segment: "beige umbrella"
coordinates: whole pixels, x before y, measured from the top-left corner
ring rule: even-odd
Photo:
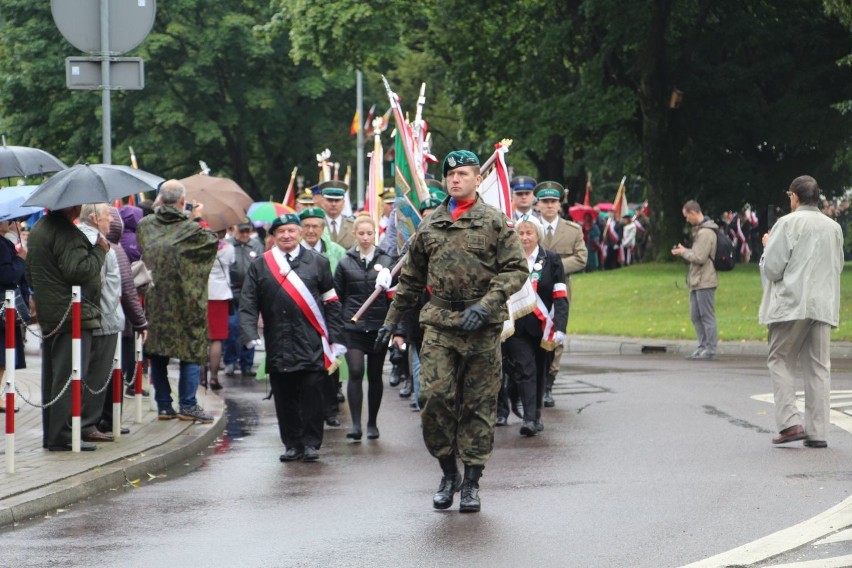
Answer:
[[[186,197],[187,202],[195,201],[203,204],[202,217],[213,231],[217,231],[226,229],[243,221],[246,217],[246,211],[252,205],[253,200],[237,183],[230,179],[211,176],[204,174],[198,174],[179,180],[185,187],[187,192]]]

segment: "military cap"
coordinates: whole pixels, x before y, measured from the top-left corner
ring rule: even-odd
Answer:
[[[282,226],[289,224],[293,224],[301,226],[299,215],[294,213],[285,213],[274,219],[269,229],[269,234],[274,234],[277,229]]]
[[[237,226],[238,231],[239,230],[252,230],[254,227],[250,219],[246,218],[244,218]]]
[[[427,187],[430,197],[441,201],[445,199],[447,195],[444,189],[444,186],[442,182],[433,178],[426,180]]]
[[[297,196],[296,202],[307,205],[313,204],[314,200],[313,199],[313,194],[310,189],[306,189],[306,190]]]
[[[388,187],[380,196],[384,203],[394,203],[396,198],[396,190],[392,187]]]
[[[313,207],[307,207],[298,214],[301,221],[308,218],[316,218],[325,219],[326,215],[324,211],[321,207],[311,206]]]
[[[532,192],[536,186],[536,180],[530,177],[526,176],[518,176],[513,178],[510,182],[510,186],[513,192]]]
[[[545,181],[536,185],[534,189],[535,195],[539,200],[546,199],[561,199],[564,193],[564,187],[556,181]]]
[[[441,205],[443,201],[432,197],[430,197],[421,202],[419,206],[419,210],[422,214],[422,212],[427,209],[434,209]]]
[[[329,199],[344,199],[345,195],[349,188],[347,183],[337,180],[331,180],[319,184],[319,188],[324,198]]]
[[[443,162],[442,169],[443,177],[450,171],[459,167],[468,166],[476,166],[480,165],[479,158],[472,152],[468,150],[456,150],[448,153]]]

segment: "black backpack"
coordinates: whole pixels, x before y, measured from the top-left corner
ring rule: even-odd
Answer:
[[[715,231],[717,240],[716,245],[716,251],[713,260],[714,267],[718,271],[730,271],[734,269],[736,263],[735,252],[735,248],[733,243],[723,229]]]

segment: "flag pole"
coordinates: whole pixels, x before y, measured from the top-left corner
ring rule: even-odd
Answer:
[[[407,143],[402,143],[404,152],[410,168],[413,166],[414,169],[412,177],[415,187],[413,188],[416,192],[421,202],[429,197],[428,189],[425,186],[425,180],[422,176],[422,167],[419,172],[413,157],[412,150]],[[404,136],[405,129],[409,127],[402,115],[397,96],[391,89],[389,83],[383,74],[382,79],[392,107],[395,120],[397,124],[397,135],[404,135],[403,141],[405,142],[408,136]]]
[[[298,166],[295,166],[292,171],[288,186],[285,192],[284,197],[282,203],[289,206],[288,204],[293,192],[295,179],[297,174]]]
[[[480,173],[484,176],[488,169],[493,165],[496,160],[499,149],[495,149],[494,153],[481,165],[480,169]],[[513,141],[512,139],[502,139],[499,143],[500,147],[508,149],[512,145]]]

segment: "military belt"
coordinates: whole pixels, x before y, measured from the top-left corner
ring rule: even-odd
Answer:
[[[462,311],[468,307],[480,302],[481,298],[469,300],[448,300],[432,295],[430,301],[435,306],[442,309],[449,309],[453,311]]]

